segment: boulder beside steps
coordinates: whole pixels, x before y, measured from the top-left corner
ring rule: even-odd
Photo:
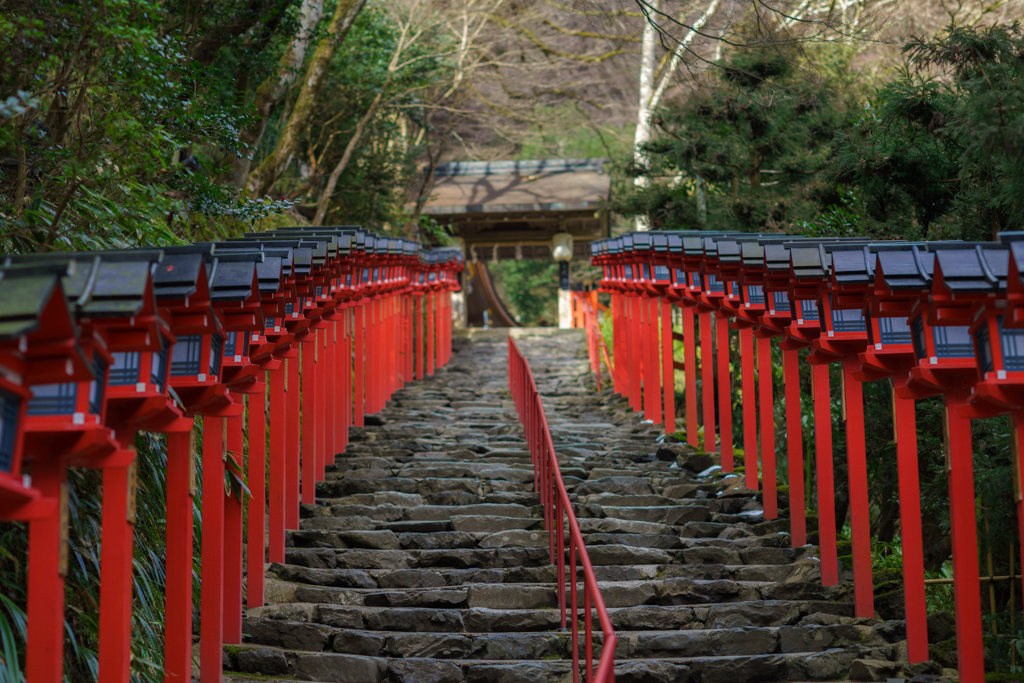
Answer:
[[[317,504],[302,506],[300,529],[288,532],[285,564],[267,564],[266,606],[246,610],[243,645],[225,646],[225,681],[334,681],[346,683],[559,683],[571,681],[571,633],[561,630],[556,584],[529,454],[507,387],[505,340],[455,338],[456,353],[446,368],[397,392],[375,426],[352,430],[352,443],[317,487]],[[755,492],[743,489],[741,477],[721,474],[712,454],[694,454],[686,446],[658,443],[659,432],[608,390],[595,392],[580,334],[524,337],[516,341],[530,360],[548,415],[561,467],[616,634],[616,680],[620,683],[723,683],[789,681],[878,680],[944,672],[935,662],[909,666],[900,623],[853,618],[852,586],[822,587],[815,547],[791,548],[787,520],[765,520]],[[595,654],[602,639],[595,616]]]

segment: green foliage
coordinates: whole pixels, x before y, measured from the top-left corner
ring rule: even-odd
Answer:
[[[8,2],[0,19],[0,50],[5,56],[0,72],[0,91],[19,93],[0,109],[0,251],[58,250],[173,243],[189,234],[180,221],[192,212],[247,223],[288,207],[287,201],[237,200],[234,192],[213,182],[209,171],[192,156],[193,145],[205,145],[239,155],[238,131],[247,118],[238,106],[209,93],[206,67],[194,59],[186,25],[163,25],[176,4],[149,0],[114,0],[101,5],[73,2],[40,3]],[[239,2],[227,2],[220,11],[232,13]]]
[[[558,318],[557,292],[559,272],[558,264],[553,261],[523,259],[525,260],[506,260],[488,264],[489,271],[503,295],[505,301],[520,323],[525,326],[557,326]]]
[[[651,187],[623,197],[617,208],[627,214],[647,213],[656,226],[668,229],[701,226],[714,229],[771,230],[790,228],[795,220],[815,215],[818,208],[811,179],[826,162],[834,129],[840,125],[846,108],[830,78],[810,71],[806,62],[776,49],[738,50],[716,70],[708,83],[680,107],[662,109],[653,120],[666,134],[646,146],[651,159],[650,170],[634,169],[635,174],[645,173],[653,178],[673,178],[670,182],[652,182]],[[698,177],[707,191],[707,217],[704,221],[697,206]]]
[[[854,188],[860,200],[861,234],[916,239],[991,239],[999,231],[1024,227],[1024,133],[1024,90],[1020,86],[1024,68],[1020,55],[1024,47],[1024,31],[1016,24],[983,28],[955,26],[935,39],[916,39],[905,45],[906,63],[895,79],[877,92],[855,124],[836,133],[835,154],[827,174],[838,183]]]

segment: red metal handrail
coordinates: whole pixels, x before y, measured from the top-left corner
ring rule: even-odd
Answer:
[[[574,306],[574,324],[578,319],[582,319],[581,323],[574,326],[582,327],[586,330],[589,356],[591,368],[596,377],[597,391],[601,391],[601,377],[600,366],[602,355],[610,377],[614,380],[615,376],[607,346],[598,323],[598,315],[595,306],[596,296],[592,301],[591,293],[573,292]]]
[[[572,625],[573,681],[580,681],[578,628],[577,552],[583,569],[583,602],[586,681],[590,683],[614,683],[614,653],[616,638],[578,523],[561,474],[543,406],[530,366],[511,337],[509,337],[509,385],[520,420],[524,427],[535,472],[535,490],[539,493],[544,509],[546,527],[548,531],[551,563],[556,565],[561,627],[566,629],[566,582],[570,582]],[[596,611],[603,635],[603,644],[596,674],[593,669],[593,646],[592,611]],[[568,520],[569,572],[566,576],[566,538],[563,518]]]

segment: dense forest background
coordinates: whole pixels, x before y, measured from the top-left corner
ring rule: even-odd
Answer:
[[[1024,0],[477,0],[0,0],[0,253],[121,247],[227,237],[246,229],[286,224],[355,224],[441,243],[452,240],[447,230],[422,216],[436,163],[452,160],[607,157],[615,228],[704,228],[909,239],[992,239],[998,231],[1024,229],[1024,35],[1015,20],[1024,15]],[[138,681],[161,681],[163,443],[140,436],[141,498],[136,554],[136,631],[133,673]],[[95,473],[75,472],[72,572],[68,584],[68,680],[94,680],[99,536]],[[889,384],[865,384],[879,604],[897,616],[900,600],[891,580],[900,563]],[[975,444],[983,552],[992,548],[996,573],[1009,573],[1016,528],[1011,502],[1009,427],[1005,420],[976,421]],[[918,405],[929,570],[934,578],[948,574],[948,506],[942,462],[941,409],[933,400]],[[0,524],[0,681],[18,681],[24,631],[24,527]],[[525,325],[554,320],[555,264],[525,261],[496,263],[491,270],[515,314]],[[998,625],[1004,639],[993,642],[993,666],[1001,667],[1024,639],[1007,584],[1000,584]],[[833,414],[840,506],[845,455],[841,404],[836,391]],[[932,610],[950,608],[949,587],[929,588]],[[814,453],[810,423],[804,433],[805,453]]]

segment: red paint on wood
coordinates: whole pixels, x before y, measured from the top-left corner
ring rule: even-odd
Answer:
[[[753,337],[752,329],[747,328],[739,330],[740,342],[742,414],[743,419],[745,481],[747,488],[758,490],[757,426],[757,418],[755,390],[755,363]]]
[[[103,468],[102,525],[98,675],[98,680],[125,683],[130,682],[130,665],[133,537],[133,524],[128,521],[129,505],[130,466]],[[134,461],[134,432],[118,433],[118,440],[122,448],[130,453]]]
[[[709,452],[717,451],[715,421],[715,403],[712,316],[710,312],[701,312],[700,317],[701,364],[703,407],[702,415],[704,426],[704,449]]]
[[[225,552],[224,577],[224,642],[228,644],[240,644],[242,636],[242,603],[243,588],[242,583],[243,561],[243,507],[241,499],[233,493],[225,498],[224,544]],[[227,447],[229,462],[234,461],[237,471],[242,472],[244,444],[243,418],[239,416],[226,418],[227,428]],[[237,404],[241,400],[240,395],[234,398]]]
[[[732,472],[734,468],[734,453],[732,415],[732,400],[730,358],[729,329],[727,324],[718,324],[717,329],[717,348],[716,357],[718,373],[718,395],[720,431],[720,452],[723,471]]]
[[[269,532],[268,537],[269,561],[283,563],[285,555],[285,535],[287,462],[285,445],[286,399],[285,385],[287,359],[279,369],[269,372],[269,511]]]
[[[200,679],[205,683],[219,683],[222,679],[222,671],[224,636],[224,518],[225,512],[223,419],[206,417],[203,424],[203,469],[201,573],[200,618]]]
[[[828,365],[812,365],[813,381],[814,423],[817,481],[819,544],[821,555],[822,584],[828,586],[839,585],[835,511],[831,419],[831,406],[829,372]]]
[[[977,528],[971,428],[970,420],[959,416],[957,408],[966,403],[967,391],[957,389],[944,394],[947,445],[946,464],[950,501],[950,521],[952,541],[952,555],[959,677],[960,683],[982,683],[984,679],[984,646],[981,613]]]
[[[847,456],[855,598],[855,612],[857,617],[874,618],[874,606],[871,559],[870,521],[863,405],[862,386],[854,377],[854,372],[860,368],[856,357],[848,356],[843,361],[846,420]]]
[[[191,495],[193,454],[191,446],[192,432],[168,433],[166,540],[165,624],[164,629],[165,646],[164,655],[165,683],[191,683],[193,560],[193,500]]]
[[[771,338],[763,337],[757,339],[758,381],[760,412],[760,454],[763,485],[764,515],[766,519],[774,519],[778,517],[774,415],[774,400],[772,378],[772,359]]]
[[[665,433],[674,433],[676,429],[675,422],[675,402],[672,322],[671,317],[671,303],[663,298],[660,302],[661,314],[662,363],[663,383]],[[600,371],[600,358],[596,358],[598,374]]]
[[[790,504],[791,540],[792,548],[801,547],[807,543],[804,474],[804,462],[800,395],[799,352],[795,349],[784,349],[783,360],[785,379],[785,399],[787,442],[787,461]]]
[[[48,515],[29,521],[29,535],[27,609],[26,680],[41,683],[61,683],[63,676],[64,593],[65,583],[60,564],[62,517],[61,506],[57,505]],[[36,460],[33,467],[33,485],[44,497],[59,501],[66,482],[66,467],[61,459]]]
[[[699,444],[699,433],[697,406],[696,368],[696,349],[694,315],[694,309],[686,307],[682,309],[684,323],[685,353],[684,361],[685,405],[687,432],[687,443],[691,446],[696,448]]]
[[[300,392],[301,388],[299,371],[300,359],[297,355],[287,359],[286,412],[287,416],[285,426],[286,433],[285,520],[285,528],[296,530],[299,526],[300,482],[300,425],[301,415]]]
[[[901,398],[894,390],[893,403],[897,456],[904,588],[909,663],[923,662],[929,659],[922,528],[915,404],[913,399]]]
[[[264,574],[262,570],[266,555],[266,480],[267,476],[266,441],[266,383],[260,383],[255,386],[259,391],[248,395],[248,451],[247,484],[251,494],[248,501],[247,520],[247,565],[249,569],[246,582],[247,594],[246,605],[250,608],[264,606]]]

